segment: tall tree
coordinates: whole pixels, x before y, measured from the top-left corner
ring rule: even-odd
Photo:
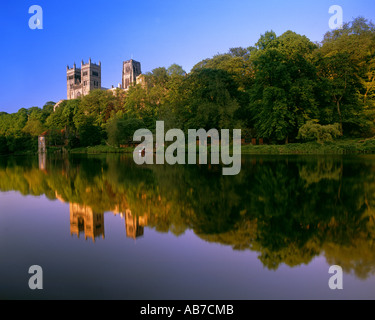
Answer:
[[[357,76],[356,77],[357,70],[356,66],[352,64],[350,57],[347,53],[338,53],[329,57],[321,58],[318,63],[318,71],[324,86],[326,94],[331,96],[332,106],[336,112],[336,117],[333,111],[333,122],[340,122],[340,131],[342,135],[344,133],[343,124],[346,123],[349,125],[354,124],[358,121],[357,116],[361,109],[361,105],[359,102],[357,91],[359,88],[359,84]]]
[[[260,52],[254,62],[255,70],[255,83],[252,89],[250,103],[250,108],[254,118],[256,131],[259,137],[276,139],[276,140],[288,142],[290,138],[295,138],[298,133],[298,129],[309,119],[314,118],[316,113],[317,105],[314,94],[316,75],[314,66],[308,61],[300,55],[296,54],[292,58],[277,48],[269,48]]]
[[[180,89],[185,99],[180,100],[176,110],[179,125],[186,130],[190,128],[203,128],[207,129],[216,128],[229,128],[240,127],[240,122],[236,115],[240,106],[239,101],[240,93],[236,84],[229,73],[222,70],[205,69],[206,68],[191,73],[186,79]]]

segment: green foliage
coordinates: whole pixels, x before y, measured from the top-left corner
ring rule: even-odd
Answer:
[[[172,64],[167,70],[167,74],[170,76],[185,76],[186,74],[186,73],[181,66],[176,64]]]
[[[7,137],[7,147],[9,152],[12,153],[23,153],[28,151],[35,152],[37,151],[38,147],[38,142],[36,138],[28,134],[21,132],[19,134],[13,135]]]
[[[319,47],[310,41],[306,36],[303,36],[289,30],[277,38],[277,43],[276,47],[288,57],[293,59],[299,57],[297,56],[302,56],[308,59],[314,51]]]
[[[184,81],[180,90],[182,92],[180,101],[176,101],[176,106],[175,113],[177,126],[186,130],[190,128],[203,128],[208,130],[212,128],[226,128],[230,129],[235,127],[239,127],[239,121],[236,117],[236,113],[240,107],[239,102],[240,94],[234,81],[228,72],[221,70],[207,69],[205,68],[191,73]]]
[[[87,95],[83,97],[80,102],[80,110],[84,115],[89,117],[93,119],[95,124],[99,126],[103,126],[111,116],[112,111],[116,111],[116,96],[111,93],[112,92],[101,90],[93,90]]]
[[[351,124],[355,124],[359,112],[360,114],[362,105],[358,98],[358,92],[360,89],[360,84],[356,76],[358,72],[357,66],[353,64],[348,53],[338,53],[328,57],[319,58],[318,72],[323,85],[326,96],[330,98],[330,110],[328,111],[331,115],[331,121],[339,122],[341,134],[343,134],[345,125],[350,126]]]
[[[69,128],[74,131],[76,128],[74,121],[74,117],[78,111],[80,107],[80,100],[68,100],[62,102],[56,110],[56,111],[51,113],[49,117],[46,120],[46,126],[50,129],[54,128],[61,129]]]
[[[80,145],[85,147],[90,146],[94,146],[100,144],[102,140],[103,136],[103,131],[99,126],[95,124],[95,119],[89,117],[87,118],[86,118],[84,122],[79,126],[78,133],[80,141]]]
[[[166,98],[166,91],[162,85],[156,85],[148,88],[138,85],[130,88],[127,94],[127,98],[124,107],[124,112],[126,117],[131,118],[136,118],[144,121],[145,125],[145,128],[151,129],[155,128],[155,122],[158,117],[159,108],[164,102]]]
[[[240,47],[236,47],[234,48],[230,48],[229,50],[229,54],[234,57],[238,57],[243,58],[246,60],[247,60],[250,58],[251,52],[256,48],[250,48],[252,47],[246,48]]]
[[[28,121],[22,131],[31,135],[32,136],[36,137],[38,136],[45,131],[42,123],[41,120],[35,119],[34,117],[34,119],[30,117]]]
[[[330,155],[353,154],[375,154],[375,139],[369,139],[364,140],[356,139],[348,139],[342,138],[335,141],[322,144],[313,141],[309,142],[293,143],[281,145],[276,144],[268,145],[252,145],[250,144],[242,146],[242,154],[268,154],[276,155],[280,154],[284,155],[291,154],[322,155],[328,154]]]
[[[255,45],[259,50],[264,50],[271,47],[275,46],[277,43],[276,39],[277,37],[275,32],[271,30],[272,31],[267,31],[263,36],[262,34],[260,38],[258,41]]]
[[[299,56],[293,59],[288,59],[285,53],[276,48],[267,49],[260,53],[254,61],[256,71],[255,82],[251,92],[250,107],[255,124],[256,129],[259,137],[275,139],[280,141],[296,137],[299,128],[306,120],[315,115],[317,107],[316,99],[314,94],[315,90],[316,77],[313,65],[303,57]]]
[[[207,59],[200,62],[193,67],[192,72],[198,71],[202,69],[221,70],[225,71],[232,76],[238,87],[239,91],[245,91],[251,87],[252,83],[252,73],[253,71],[251,61],[249,61],[248,57],[250,53],[244,54],[242,56],[238,56],[238,51],[236,54],[235,50],[240,50],[239,48],[231,49],[230,54],[222,54],[216,55],[211,59]]]
[[[7,143],[7,140],[5,136],[0,136],[0,154],[7,154],[9,151]]]
[[[13,114],[4,114],[0,115],[0,135],[6,135],[4,136],[13,135],[19,133],[23,129],[26,124],[28,117],[28,113],[26,109],[22,108],[17,113]]]
[[[149,86],[149,87],[160,86],[164,86],[167,82],[169,77],[169,73],[167,69],[164,67],[160,67],[152,70],[152,72],[147,75],[147,82]]]
[[[64,145],[64,136],[62,130],[61,130],[57,128],[53,128],[48,131],[47,142],[47,144],[50,146],[60,146]]]
[[[119,146],[122,144],[127,144],[128,142],[133,140],[133,135],[136,130],[144,128],[145,124],[142,120],[134,118],[124,119],[119,119],[115,118],[108,123],[106,128],[108,139],[109,144],[113,146]]]
[[[297,138],[306,141],[316,141],[319,143],[331,142],[337,137],[341,136],[340,128],[340,124],[326,125],[321,125],[316,122],[318,121],[309,121],[299,129],[299,133]]]
[[[341,126],[341,132],[350,135],[373,135],[375,131],[374,128],[374,98],[371,93],[375,87],[375,66],[373,62],[375,55],[375,29],[373,24],[361,17],[357,17],[350,23],[345,23],[343,29],[331,31],[326,34],[320,48],[314,52],[318,68],[318,72],[321,82],[321,88],[324,93],[325,101],[322,114],[320,118],[321,122],[331,123],[340,122]]]

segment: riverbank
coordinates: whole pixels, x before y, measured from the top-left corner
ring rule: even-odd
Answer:
[[[266,154],[270,155],[295,154],[343,154],[375,154],[375,139],[343,139],[338,141],[321,144],[315,142],[299,143],[292,143],[285,145],[243,145],[241,150],[242,154]],[[132,153],[136,147],[118,148],[106,145],[99,145],[97,146],[77,148],[63,151],[73,154],[102,154],[115,153],[119,154]],[[62,153],[62,148],[50,147],[47,152],[51,154]],[[24,152],[18,152],[13,155],[32,155],[36,152],[26,151]],[[210,147],[208,147],[208,151],[210,151]]]
[[[131,153],[133,152],[135,148],[133,147],[122,148],[118,148],[106,145],[97,145],[99,146],[85,147],[84,147],[72,149],[68,152],[75,154],[92,154],[111,153]]]
[[[370,139],[366,140],[360,139],[343,140],[321,144],[316,142],[298,143],[294,143],[283,145],[248,145],[242,146],[242,153],[245,154],[370,154],[375,153],[375,139]]]
[[[375,139],[371,139],[365,140],[361,139],[351,139],[349,140],[340,140],[323,144],[315,143],[317,142],[297,143],[293,143],[285,145],[243,145],[241,150],[242,154],[370,154],[375,153]],[[84,153],[89,154],[112,153],[131,153],[134,151],[134,147],[122,148],[117,148],[105,145],[91,147],[72,149],[69,153]]]

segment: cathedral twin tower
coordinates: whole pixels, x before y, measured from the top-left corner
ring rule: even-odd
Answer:
[[[81,62],[81,68],[77,68],[75,62],[72,69],[67,65],[67,100],[75,99],[88,94],[91,91],[96,89],[109,90],[101,86],[101,63],[99,60],[99,64],[92,63],[90,58],[88,63]],[[141,63],[131,59],[123,62],[122,81],[122,85],[118,85],[121,89],[126,90],[133,84],[138,82],[138,79],[141,74]]]

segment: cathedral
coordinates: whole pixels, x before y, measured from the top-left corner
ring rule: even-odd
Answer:
[[[112,89],[103,88],[101,85],[101,61],[97,64],[92,62],[90,57],[88,63],[81,62],[81,67],[77,68],[75,62],[72,68],[67,65],[67,100],[76,99],[87,94],[91,91],[96,89],[107,90],[112,90],[116,89],[112,85]],[[142,82],[141,73],[141,63],[134,60],[123,61],[122,79],[122,83],[117,86],[123,90],[127,90],[133,84]]]

